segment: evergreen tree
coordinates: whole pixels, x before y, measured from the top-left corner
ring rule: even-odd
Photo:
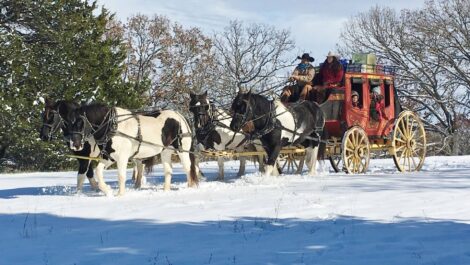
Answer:
[[[40,125],[40,113],[43,106],[39,99],[47,96],[53,99],[66,99],[78,101],[96,100],[113,105],[131,108],[141,107],[143,103],[142,93],[148,89],[148,82],[142,79],[142,85],[136,86],[124,80],[122,76],[126,54],[122,39],[117,35],[106,35],[107,25],[113,16],[105,9],[97,10],[96,2],[77,0],[39,0],[3,0],[0,5],[0,155],[3,147],[8,147],[4,155],[12,159],[25,169],[55,169],[63,166],[63,154],[69,152],[62,143],[51,144],[39,141],[37,132]],[[137,91],[134,87],[142,88]]]

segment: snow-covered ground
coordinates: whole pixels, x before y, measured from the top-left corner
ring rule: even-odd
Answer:
[[[75,172],[8,174],[0,175],[0,265],[41,264],[87,264],[317,264],[470,264],[470,156],[458,157],[428,157],[422,172],[409,174],[398,173],[391,159],[371,161],[369,173],[362,175],[352,175],[329,173],[329,166],[325,165],[319,176],[289,175],[267,178],[256,173],[256,167],[250,164],[247,176],[236,178],[238,162],[226,163],[227,182],[214,181],[217,170],[216,163],[211,162],[200,165],[208,178],[197,188],[187,188],[180,167],[176,166],[172,192],[162,191],[162,170],[158,166],[148,178],[147,188],[134,190],[129,179],[127,195],[120,197],[107,197],[92,191],[87,185],[83,194],[75,194]],[[106,180],[116,188],[116,171],[107,171]]]

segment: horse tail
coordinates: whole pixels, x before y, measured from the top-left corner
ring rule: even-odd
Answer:
[[[193,141],[192,141],[190,150],[189,154],[190,160],[190,177],[193,183],[194,183],[197,185],[199,180],[196,168],[196,157],[194,151],[195,150]]]
[[[145,166],[146,173],[149,174],[153,171],[153,166],[158,163],[158,155],[151,157],[142,161],[142,162]]]

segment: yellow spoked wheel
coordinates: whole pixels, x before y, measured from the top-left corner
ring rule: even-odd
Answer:
[[[368,138],[364,130],[361,127],[355,126],[345,132],[342,142],[342,159],[344,167],[347,173],[365,173],[368,167],[370,158],[370,147]]]
[[[279,165],[283,173],[296,174],[300,174],[302,170],[304,163],[304,155],[301,155],[293,153],[285,153],[279,155],[278,160]]]
[[[392,145],[392,154],[396,167],[402,172],[406,172],[419,171],[424,163],[426,151],[426,136],[423,124],[418,116],[411,111],[402,111],[396,121],[393,132]]]
[[[334,170],[336,173],[344,171],[343,169],[343,165],[342,156],[341,154],[336,154],[328,157],[331,165]]]

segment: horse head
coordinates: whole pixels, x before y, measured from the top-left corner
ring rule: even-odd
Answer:
[[[196,129],[204,128],[206,126],[211,122],[211,118],[212,112],[211,105],[207,97],[207,90],[206,92],[200,95],[191,93],[190,96],[190,104],[189,108],[192,113],[193,113],[194,117],[194,125]]]
[[[91,103],[93,104],[83,106],[75,110],[72,115],[73,117],[73,122],[70,127],[70,148],[75,151],[79,151],[83,149],[85,142],[89,137],[94,137],[96,141],[101,140],[107,136],[106,135],[109,131],[111,125],[110,121],[115,118],[111,116],[111,109],[106,106],[106,105],[98,103]]]
[[[76,103],[71,101],[60,100],[56,102],[47,98],[45,101],[45,107],[42,113],[42,126],[40,130],[40,138],[44,141],[50,141],[55,133],[61,128],[66,139],[68,135],[67,125],[72,117],[71,116],[72,112],[80,106]]]
[[[232,120],[230,124],[231,129],[236,132],[240,130],[245,124],[253,119],[252,95],[251,91],[240,90],[232,103],[231,110],[232,116]]]

